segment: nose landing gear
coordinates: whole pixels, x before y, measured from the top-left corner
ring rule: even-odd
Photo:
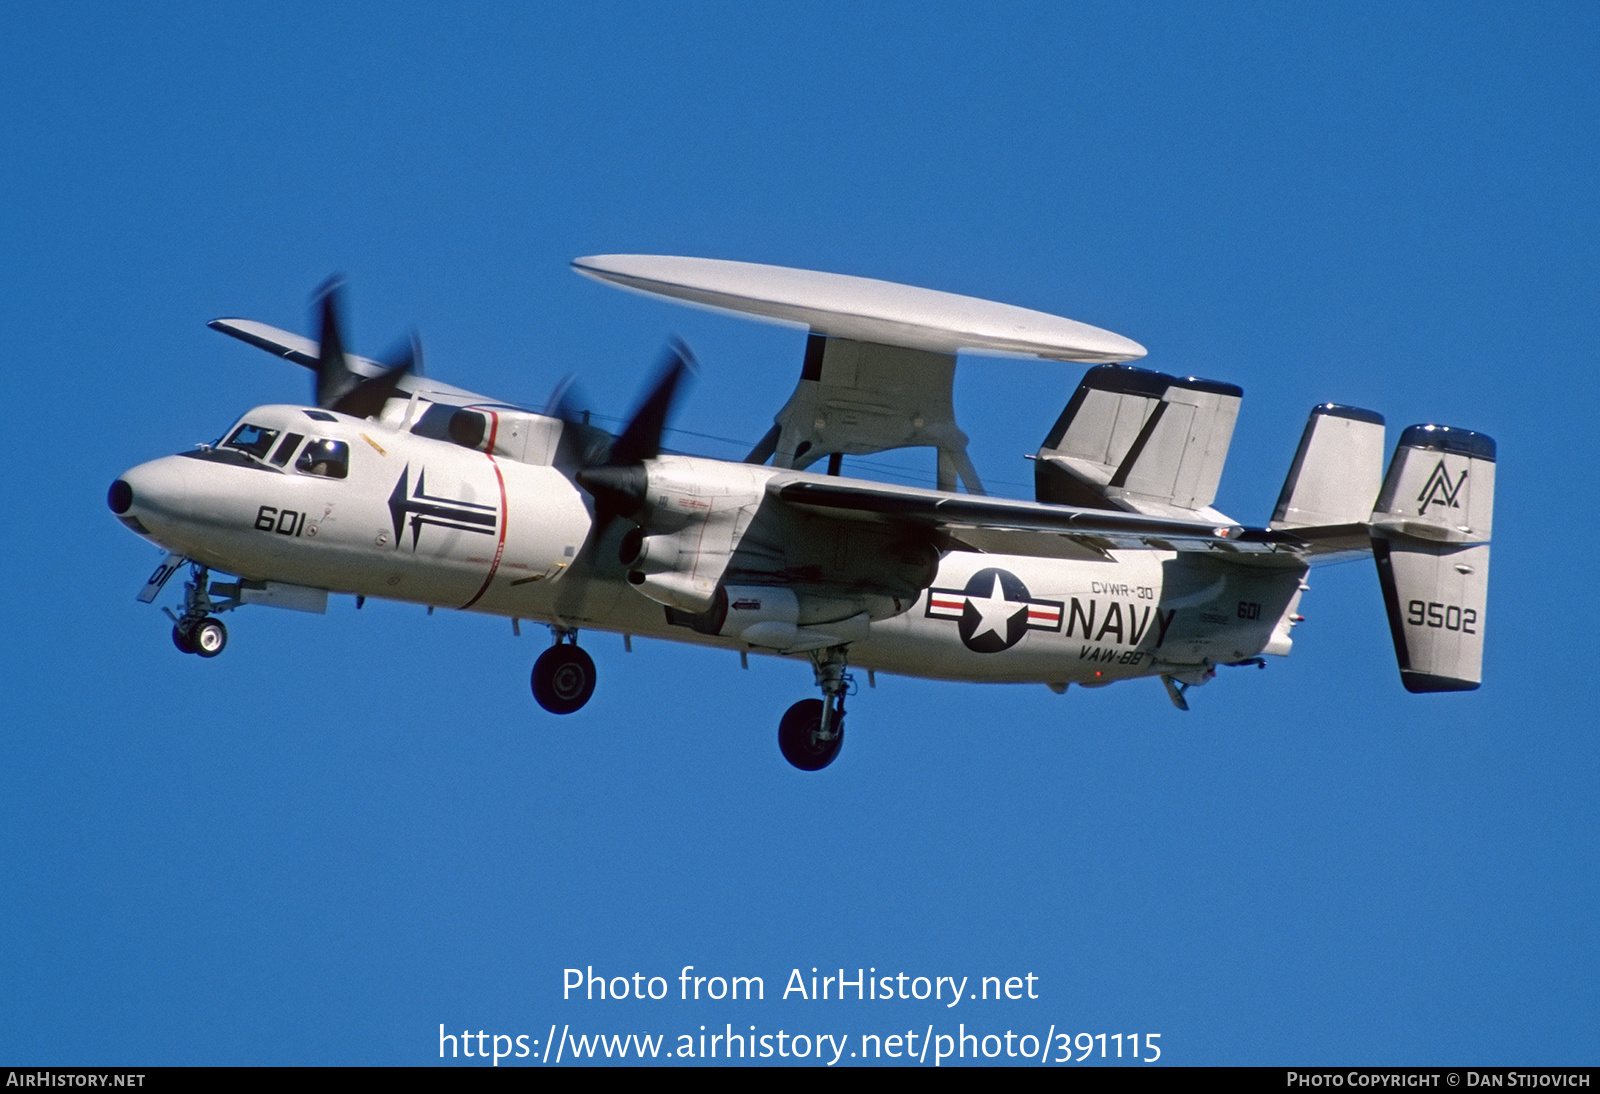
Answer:
[[[534,697],[541,707],[554,714],[570,714],[582,708],[593,694],[596,683],[596,670],[591,657],[576,644],[576,629],[551,626],[554,644],[535,660],[531,677],[531,686]]]
[[[208,658],[216,656],[221,653],[227,642],[227,630],[221,621],[210,617],[202,617],[194,620],[181,621],[173,626],[172,636],[175,645],[180,651]]]
[[[210,614],[229,610],[240,605],[237,584],[209,585],[209,570],[200,564],[192,564],[190,579],[185,582],[182,616],[176,615],[169,609],[164,609],[174,621],[172,637],[175,646],[182,652],[209,658],[219,655],[225,647],[228,639],[227,628]],[[210,595],[211,590],[225,594],[224,600],[214,600]]]

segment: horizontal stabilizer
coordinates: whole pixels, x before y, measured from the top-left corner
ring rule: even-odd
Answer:
[[[1042,502],[1111,509],[1192,519],[1215,519],[1209,507],[1214,502],[1243,392],[1235,385],[1191,377],[1180,378],[1130,366],[1102,365],[1089,370],[1035,457],[1036,498]]]
[[[1385,420],[1374,412],[1328,403],[1313,408],[1269,526],[1275,529],[1347,524],[1366,521],[1377,497],[1382,473]]]
[[[1411,692],[1473,690],[1481,683],[1496,448],[1492,439],[1470,431],[1431,425],[1410,426],[1402,435],[1372,514],[1372,545],[1403,684]]]

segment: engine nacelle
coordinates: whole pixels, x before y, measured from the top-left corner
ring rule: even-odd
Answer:
[[[728,586],[726,590],[726,613],[718,634],[744,639],[752,644],[784,648],[788,643],[758,641],[763,636],[777,638],[797,630],[801,612],[799,599],[792,589],[775,587]]]
[[[619,561],[631,570],[649,574],[660,573],[679,569],[684,547],[681,536],[676,534],[658,535],[647,535],[642,528],[636,527],[625,534],[619,546]]]
[[[530,465],[548,465],[554,462],[558,445],[566,424],[557,418],[504,406],[472,406],[460,407],[442,404],[427,404],[409,427],[414,435],[447,441],[468,449],[484,452]],[[396,403],[406,413],[412,412],[402,403]],[[403,425],[404,417],[392,424]]]
[[[629,569],[628,580],[638,591],[671,609],[698,616],[714,610],[720,583],[741,536],[762,500],[765,475],[759,469],[685,457],[660,457],[639,465],[622,465],[585,469],[577,480],[618,514],[638,521],[641,526],[626,533],[619,547],[619,561]]]
[[[726,553],[706,552],[703,548],[705,537],[703,528],[692,526],[674,533],[649,536],[636,527],[625,535],[619,549],[619,560],[629,568],[628,581],[648,597],[671,608],[698,614],[713,609],[718,593],[718,584],[726,564]]]
[[[787,587],[751,586],[723,586],[717,590],[709,607],[700,613],[668,608],[668,621],[708,635],[735,639],[751,647],[791,653],[864,640],[872,621],[897,614],[910,605],[894,598],[878,596],[846,597],[816,597],[799,594]],[[644,578],[651,583],[672,575]]]

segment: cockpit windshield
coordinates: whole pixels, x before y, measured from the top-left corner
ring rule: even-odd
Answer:
[[[349,477],[350,449],[346,441],[310,436],[292,429],[272,428],[244,420],[235,427],[216,447],[202,447],[191,455],[197,458],[269,470],[280,469],[318,477],[340,480]],[[335,419],[323,412],[305,410],[306,416],[318,421]]]
[[[237,427],[232,434],[224,443],[223,447],[239,449],[258,459],[265,459],[273,444],[279,434],[278,430],[264,428],[250,423],[244,423]]]

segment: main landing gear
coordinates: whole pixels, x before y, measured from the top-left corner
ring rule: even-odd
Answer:
[[[531,686],[534,697],[541,707],[554,714],[570,714],[582,708],[593,694],[596,683],[596,669],[591,657],[576,644],[576,629],[551,626],[554,644],[536,659],[531,673]]]
[[[815,771],[826,767],[836,758],[842,745],[844,722],[844,700],[854,687],[852,677],[845,672],[847,646],[836,646],[811,653],[816,680],[825,698],[802,700],[791,706],[779,723],[779,746],[786,760],[800,770]]]
[[[202,565],[192,564],[190,579],[185,582],[182,616],[176,615],[169,609],[165,609],[174,622],[172,637],[175,646],[182,652],[208,658],[215,657],[223,651],[228,639],[227,629],[221,621],[213,617],[211,613],[226,611],[238,606],[237,585],[209,586],[209,571]],[[235,594],[222,600],[214,600],[209,594],[212,589],[221,592]]]

